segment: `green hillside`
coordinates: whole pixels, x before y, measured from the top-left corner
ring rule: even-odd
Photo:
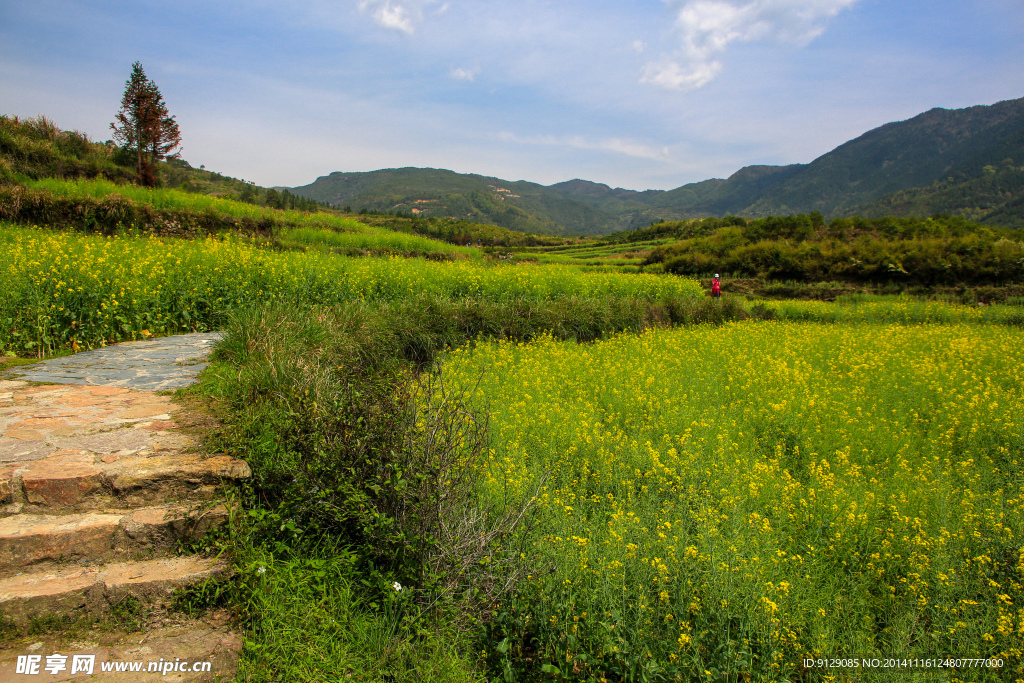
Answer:
[[[266,188],[173,158],[156,164],[157,189],[138,187],[134,157],[112,144],[95,142],[79,131],[65,131],[47,117],[24,119],[0,115],[0,219],[27,224],[51,225],[112,234],[131,227],[156,234],[183,236],[231,231],[272,236],[277,249],[314,250],[356,255],[377,254],[428,255],[433,258],[459,258],[480,253],[468,246],[501,247],[561,244],[562,239],[458,219],[414,216],[410,213],[352,215],[290,192],[287,188]]]
[[[518,231],[553,235],[576,234],[598,234],[616,229],[617,223],[614,217],[582,203],[562,198],[538,184],[524,181],[512,182],[496,178],[436,169],[401,168],[381,170],[367,173],[335,173],[319,178],[314,183],[291,190],[297,195],[355,210],[398,212],[427,217],[444,217],[487,223]]]
[[[991,165],[985,167],[981,175],[958,181],[942,180],[925,187],[912,188],[888,194],[859,208],[856,213],[869,218],[891,215],[900,216],[914,216],[944,214],[955,214],[987,224],[1013,228],[1024,228],[1024,167],[1015,166],[1012,159],[1007,158],[998,168]]]
[[[894,214],[924,217],[937,213],[952,213],[998,226],[1018,226],[1023,217],[1018,202],[1023,196],[1015,165],[1024,159],[1024,98],[957,110],[933,109],[910,119],[886,124],[842,145],[808,164],[744,167],[726,179],[711,179],[668,190],[635,191],[577,179],[548,186],[434,169],[390,169],[365,173],[333,173],[293,192],[337,206],[431,216],[461,218],[517,230],[558,235],[596,235],[645,226],[654,221],[737,215],[752,217],[818,212],[827,217]]]
[[[52,120],[42,116],[25,119],[0,115],[0,185],[15,186],[46,178],[70,180],[103,178],[119,184],[138,182],[134,157],[110,142],[96,142],[80,131],[63,130]],[[191,166],[188,162],[180,159],[170,159],[157,164],[157,185],[164,188],[179,189],[185,192],[244,202],[249,204],[280,209],[317,210],[321,208],[315,201],[271,188],[264,188],[249,182]]]
[[[957,110],[933,109],[906,121],[886,124],[844,144],[802,168],[790,178],[768,189],[762,196],[737,213],[753,216],[807,212],[817,210],[827,215],[851,215],[859,206],[892,192],[930,184],[940,179],[964,179],[981,175],[983,166],[1000,163],[1004,158],[1024,155],[1024,99]]]

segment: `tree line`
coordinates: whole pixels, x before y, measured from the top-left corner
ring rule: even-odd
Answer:
[[[911,217],[837,218],[826,224],[819,213],[788,216],[774,216],[751,220],[733,217],[658,224],[633,232],[648,236],[675,237],[677,241],[652,248],[642,265],[660,264],[665,272],[698,277],[717,272],[728,273],[730,277],[752,277],[810,282],[833,281],[875,282],[901,282],[925,285],[978,284],[999,284],[1024,282],[1024,232],[977,224],[958,216],[938,215],[925,219]],[[619,236],[622,241],[630,241],[628,236]]]

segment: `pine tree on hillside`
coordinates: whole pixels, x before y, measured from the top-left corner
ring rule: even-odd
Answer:
[[[116,115],[116,122],[111,124],[114,140],[120,147],[135,152],[138,177],[141,183],[148,186],[156,186],[156,163],[163,158],[177,158],[180,153],[171,154],[172,150],[180,144],[180,132],[174,118],[169,113],[157,86],[147,78],[140,62],[135,62],[122,99],[121,108]]]

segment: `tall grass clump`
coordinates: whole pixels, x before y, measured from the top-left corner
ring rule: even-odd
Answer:
[[[361,595],[364,590],[345,558],[291,557],[256,548],[245,554],[242,618],[248,627],[245,645],[238,666],[236,681],[311,682],[329,680],[374,681],[422,680],[437,683],[482,683],[484,677],[474,671],[473,658],[460,651],[458,638],[427,634],[410,639],[401,623],[405,600],[397,591],[393,600],[374,610]]]
[[[43,116],[24,119],[0,115],[0,182],[15,183],[28,179],[48,177],[75,178],[83,177],[88,178],[103,177],[124,182],[135,178],[134,170],[120,164],[117,158],[116,148],[91,141],[87,135],[78,131],[63,131],[51,120]]]
[[[1001,660],[1000,668],[962,666],[946,673],[953,680],[1016,680],[1022,676],[1023,611],[1024,453],[1020,416],[1024,411],[1024,334],[1018,329],[984,325],[812,324],[753,321],[621,335],[583,347],[547,338],[525,345],[508,342],[480,343],[448,354],[441,375],[450,387],[475,387],[473,405],[492,415],[485,484],[499,496],[510,488],[520,495],[541,483],[532,553],[536,571],[500,606],[484,640],[491,672],[508,680],[746,680],[820,680],[822,673],[803,667],[805,657],[933,658],[956,652],[957,656]],[[858,680],[888,680],[892,672],[858,670]]]

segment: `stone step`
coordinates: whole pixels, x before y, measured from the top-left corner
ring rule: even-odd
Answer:
[[[196,617],[160,619],[144,626],[144,630],[129,633],[115,630],[94,630],[69,636],[60,634],[26,637],[0,646],[0,683],[45,679],[49,681],[89,681],[98,683],[155,682],[201,683],[233,680],[243,640],[237,629],[232,627],[229,614],[222,610],[215,610]],[[23,658],[22,666],[30,671],[33,664],[38,664],[38,673],[17,673],[19,656]],[[47,671],[48,657],[59,656],[54,662],[59,666]]]
[[[58,515],[21,514],[0,519],[0,577],[10,576],[29,567],[82,561],[97,562],[115,560],[139,559],[171,551],[180,541],[200,538],[209,531],[226,523],[228,516],[227,509],[220,505],[207,509],[194,509],[181,505],[168,505],[124,511],[95,512],[80,514]]]
[[[202,501],[211,499],[222,485],[250,477],[250,471],[246,462],[223,455],[206,456],[196,452],[180,452],[165,454],[143,454],[119,459],[109,463],[103,461],[90,451],[57,452],[50,457],[14,467],[0,468],[0,502],[6,502],[0,516],[22,513],[69,513],[155,505],[178,501]]]
[[[24,628],[33,616],[100,616],[130,596],[137,598],[144,604],[153,605],[168,602],[176,589],[228,575],[230,571],[226,560],[192,555],[135,562],[114,563],[103,565],[70,566],[52,570],[29,571],[0,580],[0,616]]]
[[[184,499],[205,499],[211,497],[221,483],[248,477],[251,471],[244,462],[222,454],[207,455],[201,451],[200,438],[184,430],[173,418],[178,407],[166,396],[115,387],[64,385],[29,386],[24,382],[6,381],[0,388],[10,390],[0,394],[0,516],[25,512],[76,512],[150,505]]]

